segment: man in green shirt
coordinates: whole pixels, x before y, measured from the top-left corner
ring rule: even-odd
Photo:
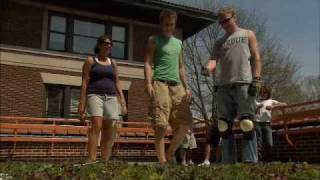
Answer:
[[[192,115],[189,107],[191,100],[191,91],[188,90],[185,76],[185,72],[182,55],[182,42],[173,36],[177,20],[177,15],[174,11],[168,10],[163,10],[160,15],[161,34],[159,35],[149,37],[145,57],[145,75],[146,89],[151,101],[149,116],[155,131],[155,147],[160,164],[165,164],[172,159],[177,149],[183,141],[186,133],[192,124]],[[165,154],[165,148],[164,137],[165,137],[168,125],[171,125],[173,136],[170,146]],[[154,65],[154,70],[152,74],[152,65]]]

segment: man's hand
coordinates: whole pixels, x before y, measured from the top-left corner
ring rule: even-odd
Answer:
[[[249,87],[248,92],[249,95],[252,96],[256,97],[259,93],[262,85],[262,82],[260,77],[254,77],[253,81],[252,82]]]
[[[186,95],[187,101],[191,103],[192,98],[192,94],[191,90],[187,89],[186,90]]]
[[[270,111],[271,111],[273,107],[271,106],[267,106],[266,109]]]
[[[201,71],[201,75],[206,76],[210,76],[210,73],[213,73],[215,71],[216,67],[217,63],[216,65],[216,60],[208,60],[207,64],[203,66],[202,65]]]
[[[153,98],[155,96],[154,89],[151,83],[150,85],[149,82],[146,87],[146,90],[150,98]]]
[[[202,66],[201,71],[201,75],[206,76],[206,77],[210,76],[210,73],[208,69],[204,66]]]

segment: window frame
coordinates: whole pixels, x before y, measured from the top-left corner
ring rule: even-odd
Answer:
[[[74,117],[71,113],[70,104],[71,106],[71,90],[74,89],[79,89],[80,91],[80,87],[78,86],[67,85],[53,84],[45,84],[45,102],[44,113],[46,117],[55,117],[49,114],[48,113],[48,94],[49,88],[57,88],[62,89],[62,108],[61,112],[58,112],[57,114],[59,113],[59,118],[63,118],[78,117],[78,115],[74,115]]]
[[[77,36],[78,35],[74,33],[74,24],[75,20],[85,21],[94,23],[103,24],[105,29],[105,30],[104,34],[108,35],[111,39],[112,37],[112,27],[115,26],[123,27],[125,30],[125,40],[124,42],[113,40],[115,42],[124,44],[124,57],[115,57],[111,55],[110,57],[113,58],[123,60],[130,60],[128,59],[129,51],[129,24],[112,21],[107,21],[100,19],[96,19],[88,17],[80,16],[57,12],[53,11],[49,11],[48,16],[47,45],[46,49],[48,50],[60,52],[64,52],[82,55],[93,55],[95,54],[73,52],[73,41],[74,37],[72,36],[76,35]],[[50,40],[50,34],[53,33],[60,33],[58,32],[51,31],[51,18],[52,16],[56,16],[65,18],[66,20],[65,44],[64,49],[65,50],[61,50],[51,49],[49,48]],[[92,38],[94,37],[88,36],[83,36],[79,35],[82,37],[87,37]],[[94,47],[91,48],[94,49]]]

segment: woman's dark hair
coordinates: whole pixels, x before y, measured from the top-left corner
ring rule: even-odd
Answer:
[[[271,97],[271,89],[267,88],[269,87],[264,86],[261,88],[260,95],[266,94],[266,99],[270,99]]]
[[[98,54],[100,50],[99,48],[99,44],[100,45],[104,42],[106,41],[104,40],[110,40],[112,43],[112,40],[109,36],[105,35],[101,35],[103,36],[100,36],[97,40],[94,50],[95,54]]]

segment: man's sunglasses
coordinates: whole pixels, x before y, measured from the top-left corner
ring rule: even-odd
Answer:
[[[220,23],[218,24],[223,25],[229,22],[233,17],[232,15],[230,18],[227,18],[218,22]]]

